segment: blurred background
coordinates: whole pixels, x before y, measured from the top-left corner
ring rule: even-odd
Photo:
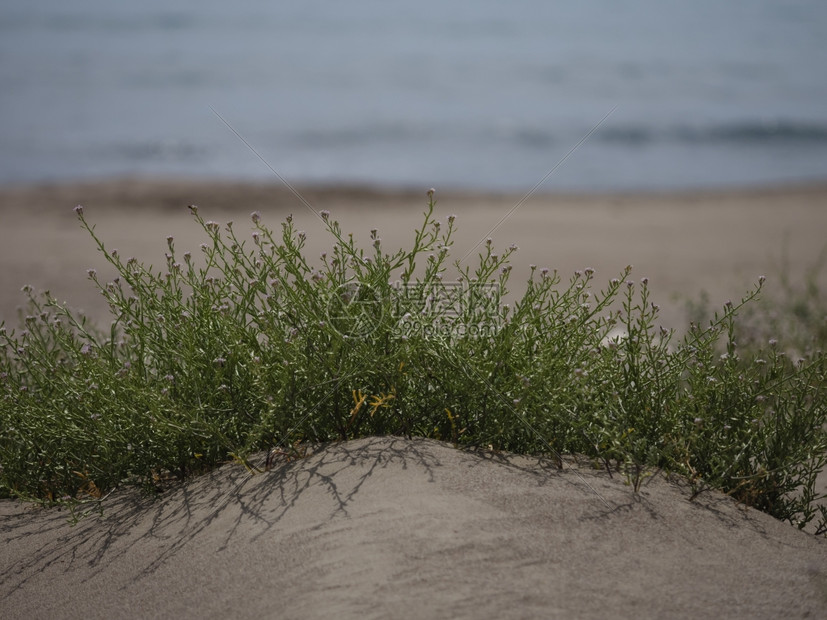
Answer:
[[[455,0],[333,2],[219,1],[3,0],[0,10],[0,184],[116,176],[179,177],[273,180],[271,171],[212,113],[211,105],[282,175],[294,183],[359,184],[509,191],[530,189],[612,110],[616,109],[542,187],[549,191],[685,189],[774,184],[827,179],[827,4],[822,0],[750,0],[675,2],[652,0],[574,2]]]

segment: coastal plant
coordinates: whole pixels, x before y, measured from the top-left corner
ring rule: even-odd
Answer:
[[[647,279],[634,280],[629,266],[599,287],[594,269],[586,268],[565,279],[554,271],[530,265],[524,292],[516,301],[508,295],[515,245],[498,252],[491,239],[484,242],[474,264],[453,263],[455,277],[447,278],[456,219],[437,219],[433,193],[408,249],[388,251],[376,229],[364,248],[325,210],[317,214],[333,245],[314,262],[305,253],[306,236],[289,217],[274,231],[254,212],[247,230],[203,219],[196,207],[189,207],[205,238],[198,253],[179,252],[170,236],[160,270],[107,248],[79,206],[78,219],[117,276],[108,282],[88,271],[112,312],[109,326],[92,325],[48,295],[24,288],[29,307],[17,328],[0,327],[0,494],[47,502],[97,501],[124,482],[151,489],[233,459],[256,471],[250,455],[267,449],[266,467],[277,458],[299,458],[309,445],[370,435],[425,436],[472,446],[551,456],[562,465],[561,454],[582,454],[635,488],[656,468],[686,477],[697,492],[713,487],[774,516],[824,534],[827,517],[814,483],[827,458],[825,359],[821,348],[811,345],[792,358],[776,340],[741,339],[738,321],[762,293],[764,278],[739,303],[728,303],[704,322],[693,323],[682,337],[660,326]]]
[[[784,253],[775,268],[774,288],[742,312],[735,327],[737,340],[750,347],[769,340],[781,341],[787,355],[798,357],[803,353],[810,353],[827,348],[827,300],[824,295],[825,265],[827,261],[827,244],[813,262],[799,273],[793,272]],[[698,299],[686,301],[687,316],[692,322],[703,323],[712,315],[708,293],[702,292]]]

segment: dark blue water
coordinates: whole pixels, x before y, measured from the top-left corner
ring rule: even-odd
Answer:
[[[675,2],[648,0],[585,2],[446,0],[338,2],[206,1],[4,0],[0,6],[0,183],[120,175],[174,175],[269,179],[273,173],[213,114],[212,107],[290,182],[337,182],[489,189],[529,189],[594,130],[542,186],[548,190],[664,189],[827,180],[827,2],[750,0]]]

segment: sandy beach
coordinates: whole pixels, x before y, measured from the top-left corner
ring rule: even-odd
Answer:
[[[500,250],[517,243],[511,287],[518,293],[532,264],[558,270],[565,281],[577,269],[596,268],[596,283],[601,286],[631,263],[634,278],[649,278],[653,298],[662,308],[663,325],[678,328],[686,324],[685,302],[705,290],[715,308],[742,297],[762,275],[768,276],[767,293],[773,294],[783,268],[794,281],[815,264],[827,245],[827,185],[702,193],[626,195],[535,195],[521,203],[522,195],[481,195],[437,191],[439,217],[457,214],[458,226],[453,256],[474,263],[480,242],[490,235]],[[203,217],[221,222],[234,220],[242,233],[252,211],[261,211],[265,223],[274,228],[290,213],[308,236],[307,255],[314,260],[333,243],[308,206],[281,185],[128,179],[113,181],[0,188],[0,318],[12,324],[24,299],[19,289],[25,284],[50,291],[59,299],[99,320],[106,320],[106,308],[85,273],[93,267],[104,277],[111,275],[91,239],[78,225],[71,208],[80,203],[107,247],[150,264],[163,265],[167,235],[175,236],[177,252],[197,251],[205,235],[192,221],[186,205],[197,204]],[[303,199],[315,210],[327,209],[367,247],[370,229],[377,228],[386,248],[408,247],[425,206],[425,192],[332,187],[299,189]]]
[[[345,618],[819,618],[827,611],[827,543],[712,491],[690,501],[690,490],[660,474],[650,477],[637,496],[621,477],[569,460],[562,471],[537,459],[484,452],[465,452],[427,439],[371,438],[324,447],[309,457],[252,477],[235,464],[171,488],[154,500],[120,489],[104,502],[104,509],[71,526],[66,511],[36,509],[0,500],[0,618],[214,617]],[[454,257],[476,256],[476,245],[490,235],[500,250],[517,243],[512,283],[517,292],[533,264],[559,270],[564,280],[577,269],[594,268],[598,287],[632,264],[634,278],[649,278],[652,300],[662,305],[662,325],[679,329],[686,324],[685,303],[706,290],[714,307],[739,298],[766,274],[768,294],[777,294],[783,270],[795,281],[817,262],[827,243],[827,185],[708,192],[631,195],[534,195],[521,204],[522,196],[437,192],[439,217],[458,216]],[[278,185],[171,180],[122,180],[0,188],[0,319],[13,326],[23,284],[46,290],[104,324],[107,311],[85,272],[94,267],[104,280],[111,273],[71,210],[79,203],[107,247],[159,267],[170,234],[178,252],[197,251],[205,236],[192,222],[186,205],[195,203],[206,220],[234,220],[240,233],[254,210],[273,228],[290,213],[308,236],[308,256],[314,259],[332,244],[316,215],[290,191]],[[298,190],[313,210],[326,209],[367,246],[371,228],[377,228],[386,249],[408,246],[425,206],[425,192],[333,187]]]
[[[33,510],[0,501],[0,535],[4,541],[0,570],[0,610],[4,618],[144,617],[175,618],[637,618],[819,618],[827,607],[827,543],[710,491],[689,502],[689,490],[658,475],[648,479],[637,497],[621,478],[568,460],[563,471],[542,460],[483,452],[465,452],[427,439],[370,438],[332,445],[309,457],[251,477],[234,464],[167,491],[153,502],[126,491],[106,500],[103,516],[91,515],[73,527],[66,512]]]

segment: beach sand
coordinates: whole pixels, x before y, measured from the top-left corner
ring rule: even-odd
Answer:
[[[239,465],[230,465],[169,490],[153,501],[125,491],[104,501],[103,517],[93,514],[72,527],[65,512],[29,509],[0,501],[0,612],[3,618],[477,618],[648,618],[699,619],[823,618],[827,605],[827,540],[816,538],[711,491],[689,502],[689,489],[658,475],[648,478],[637,496],[620,476],[567,461],[562,472],[546,461],[486,452],[466,452],[428,439],[369,438],[331,445],[313,455],[251,477]]]
[[[779,274],[783,268],[793,280],[803,283],[805,271],[816,263],[827,244],[827,185],[705,193],[583,196],[536,195],[521,203],[522,196],[437,192],[437,216],[457,215],[458,230],[452,256],[473,265],[481,242],[490,235],[500,252],[515,242],[520,249],[512,258],[511,288],[518,294],[532,264],[558,270],[565,282],[577,269],[594,268],[597,287],[602,287],[631,263],[634,279],[649,278],[652,300],[661,306],[663,326],[679,328],[686,326],[685,302],[705,290],[716,309],[729,300],[737,301],[766,274],[768,295],[779,290]],[[264,223],[275,229],[292,212],[298,229],[308,232],[307,255],[314,261],[333,241],[309,207],[282,186],[194,181],[132,180],[0,188],[0,318],[12,324],[24,299],[19,289],[25,284],[46,290],[96,319],[106,319],[106,307],[85,273],[95,267],[103,278],[113,275],[86,232],[78,226],[71,208],[80,203],[108,248],[157,266],[163,266],[167,235],[175,236],[178,255],[188,250],[196,254],[206,235],[192,222],[186,205],[197,204],[203,217],[221,222],[233,219],[240,234],[249,234],[249,213],[260,210]],[[424,191],[385,191],[361,188],[302,189],[300,194],[316,210],[327,209],[367,248],[370,229],[377,228],[385,248],[410,247],[414,228],[421,223],[426,198]],[[826,269],[820,279],[827,285]]]
[[[152,500],[121,490],[104,502],[104,512],[71,526],[66,511],[36,509],[0,500],[0,618],[120,617],[439,618],[760,618],[827,617],[827,543],[710,491],[689,502],[689,490],[656,474],[637,497],[621,478],[569,462],[563,472],[531,458],[465,452],[432,441],[376,438],[328,446],[313,456],[252,477],[235,464],[183,484]],[[768,276],[768,295],[780,291],[778,276],[784,263],[794,281],[815,263],[826,244],[827,185],[704,193],[592,196],[536,195],[519,205],[491,235],[500,250],[517,243],[512,282],[517,290],[532,264],[558,270],[565,280],[577,269],[595,268],[598,289],[632,263],[634,279],[647,277],[665,327],[685,327],[685,302],[706,290],[714,307],[739,298],[763,275]],[[176,252],[197,251],[205,236],[193,223],[185,205],[196,203],[205,219],[234,220],[239,233],[246,231],[250,211],[261,211],[264,222],[274,228],[290,212],[308,235],[308,254],[313,259],[332,244],[318,219],[291,192],[271,184],[131,180],[0,188],[0,318],[13,325],[23,283],[47,290],[104,323],[106,308],[85,273],[95,267],[103,279],[111,275],[87,234],[80,230],[71,208],[80,203],[109,249],[162,266],[167,234],[175,236]],[[316,209],[327,209],[367,247],[370,228],[377,228],[386,248],[408,245],[425,205],[425,191],[388,191],[360,188],[302,188],[301,194]],[[459,228],[453,253],[458,259],[470,251],[518,204],[522,196],[437,192],[439,217],[457,214]]]

